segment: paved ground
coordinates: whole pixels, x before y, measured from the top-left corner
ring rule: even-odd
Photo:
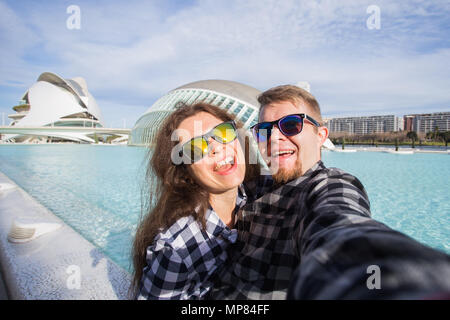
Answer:
[[[0,300],[8,300],[8,298],[5,285],[1,273],[0,274]]]
[[[128,291],[131,279],[130,274],[115,263],[98,248],[83,237],[18,186],[0,194],[0,253],[1,271],[3,278],[0,282],[0,299],[51,300],[124,300],[128,298]],[[18,244],[11,243],[6,239],[12,224],[15,219],[25,219],[43,223],[58,223],[62,227],[26,243]],[[0,183],[15,185],[13,181],[0,172]],[[4,284],[9,285],[6,292]]]

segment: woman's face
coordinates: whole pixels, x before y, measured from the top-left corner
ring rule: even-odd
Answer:
[[[237,138],[233,141],[227,144],[223,144],[209,137],[208,142],[208,154],[201,159],[189,165],[191,170],[197,182],[205,188],[210,193],[221,193],[237,187],[237,186],[243,182],[245,174],[245,158],[240,144]],[[211,114],[206,112],[201,112],[182,121],[177,129],[180,132],[179,137],[180,143],[183,144],[191,139],[205,134],[216,126],[224,121],[217,118]]]

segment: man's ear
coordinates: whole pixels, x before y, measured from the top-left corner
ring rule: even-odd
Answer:
[[[329,135],[328,128],[324,126],[322,126],[318,128],[318,137],[320,145],[321,146],[322,146],[324,142],[325,142]]]

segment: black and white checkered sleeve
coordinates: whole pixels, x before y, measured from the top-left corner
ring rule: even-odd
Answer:
[[[156,251],[153,246],[148,247],[147,258],[147,265],[143,271],[143,279],[141,283],[140,293],[138,297],[139,300],[147,299],[148,300],[172,300],[189,299],[188,291],[191,281],[190,277],[192,274],[187,267],[185,263],[175,249],[168,245],[166,245]]]
[[[305,198],[304,200],[306,208],[302,208],[302,217],[295,238],[296,241],[295,246],[297,248],[299,256],[304,255],[308,252],[315,249],[317,245],[329,240],[329,236],[336,235],[332,230],[339,229],[345,226],[351,226],[363,222],[371,222],[370,203],[366,192],[361,182],[354,176],[339,169],[330,168],[325,170],[326,174],[322,173],[313,178],[304,194]]]
[[[382,223],[370,218],[369,203],[365,190],[357,178],[347,173],[337,171],[331,172],[327,178],[316,180],[308,193],[308,209],[300,222],[296,240],[297,250],[301,262],[294,273],[288,293],[288,299],[420,299],[450,295],[450,256],[425,246],[405,235],[388,227]],[[378,290],[372,290],[367,284],[369,280],[368,268],[376,266],[380,270],[381,280]]]

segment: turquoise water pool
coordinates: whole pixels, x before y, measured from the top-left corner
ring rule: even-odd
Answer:
[[[146,149],[138,147],[86,145],[0,145],[0,170],[86,238],[101,249],[116,262],[124,268],[130,271],[130,251],[132,239],[140,213],[140,188],[143,181]],[[450,156],[445,154],[427,154],[399,155],[376,152],[338,153],[323,151],[323,160],[326,165],[341,168],[358,177],[365,186],[369,196],[373,217],[391,227],[407,234],[421,242],[450,254]]]

